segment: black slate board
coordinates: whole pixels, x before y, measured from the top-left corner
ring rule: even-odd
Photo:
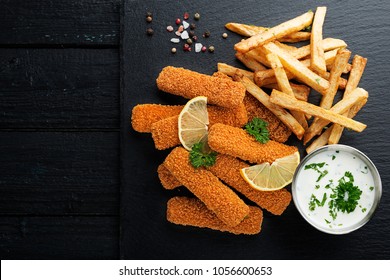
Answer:
[[[303,220],[292,203],[281,217],[265,212],[262,232],[255,236],[240,236],[203,229],[179,226],[168,223],[165,218],[166,202],[172,196],[189,194],[184,188],[174,192],[164,190],[159,183],[156,170],[169,151],[156,151],[150,135],[135,132],[128,123],[132,107],[140,103],[184,104],[185,100],[157,91],[155,80],[162,68],[168,65],[179,66],[210,74],[216,71],[217,61],[243,67],[234,57],[233,45],[242,38],[225,30],[224,24],[231,21],[268,26],[272,26],[324,4],[319,1],[288,2],[284,1],[186,1],[179,3],[175,1],[133,1],[125,0],[122,12],[121,70],[122,116],[121,154],[122,158],[121,221],[121,258],[128,259],[386,259],[390,258],[390,228],[387,222],[390,217],[390,196],[386,189],[390,181],[389,139],[390,134],[388,122],[390,115],[387,109],[390,103],[388,74],[390,70],[388,64],[390,57],[387,44],[390,40],[388,15],[390,11],[390,4],[383,1],[327,1],[328,10],[324,28],[324,36],[344,39],[352,52],[368,58],[368,65],[360,85],[370,93],[369,102],[356,119],[366,123],[369,127],[361,134],[345,131],[340,143],[351,145],[365,152],[377,166],[382,176],[383,192],[381,203],[373,219],[361,229],[348,235],[338,236],[327,235],[314,229]],[[215,45],[216,53],[184,53],[179,46],[177,54],[173,55],[169,51],[174,45],[168,41],[173,35],[164,30],[186,11],[192,15],[198,11],[201,15],[197,31],[199,36],[207,28],[211,33],[211,37],[201,41]],[[153,22],[148,25],[145,20],[146,11],[153,12]],[[144,31],[151,26],[156,33],[149,38]],[[318,93],[312,93],[312,102],[319,102]],[[221,38],[223,31],[230,35],[226,40]],[[299,144],[292,136],[288,143]]]

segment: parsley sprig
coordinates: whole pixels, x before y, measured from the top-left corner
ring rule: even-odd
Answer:
[[[196,168],[203,166],[207,167],[215,164],[217,152],[212,151],[201,142],[198,143],[194,144],[191,151],[190,152],[189,159],[191,164]],[[208,150],[210,151],[205,151]]]
[[[268,124],[268,123],[263,120],[259,118],[255,117],[256,118],[253,118],[251,122],[247,123],[245,126],[245,130],[246,130],[248,134],[252,135],[257,141],[264,144],[268,142],[269,140],[269,132],[267,128]]]
[[[346,212],[349,213],[353,212],[358,204],[358,202],[362,193],[358,186],[354,186],[354,178],[351,172],[346,171],[342,178],[338,181],[339,183],[334,192],[331,196],[334,200],[333,206],[338,210],[344,213]]]

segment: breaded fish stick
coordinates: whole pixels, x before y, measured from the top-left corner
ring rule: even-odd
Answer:
[[[208,209],[214,212],[219,219],[229,226],[237,226],[249,213],[249,208],[230,188],[225,185],[215,176],[211,172],[201,168],[196,169],[189,163],[189,152],[181,147],[177,147],[167,156],[164,162],[164,165],[172,174],[179,181],[204,203]]]
[[[239,224],[233,227],[225,224],[197,198],[175,197],[169,200],[167,204],[167,220],[172,223],[187,226],[192,226],[217,230],[224,232],[229,232],[235,234],[246,234],[250,235],[257,234],[261,231],[261,226],[263,218],[263,212],[257,207],[249,206],[249,213],[245,219]]]
[[[265,192],[253,189],[242,177],[239,170],[250,166],[239,159],[227,155],[219,154],[217,157],[216,163],[207,169],[210,171],[222,181],[242,194],[262,208],[275,215],[281,215],[290,203],[291,201],[291,194],[285,189],[274,191],[269,191]],[[164,188],[170,190],[175,188],[181,186],[181,183],[161,164],[158,169],[158,175]]]
[[[276,159],[290,155],[297,151],[296,147],[287,145],[271,140],[264,144],[258,142],[243,129],[218,123],[214,125],[209,129],[208,142],[210,148],[217,152],[239,158],[253,163],[274,162]]]
[[[157,149],[162,150],[174,147],[180,144],[178,133],[178,116],[168,118],[164,119],[152,124],[151,131],[154,142]],[[247,113],[245,106],[242,104],[233,109],[230,109],[218,106],[208,106],[208,112],[210,125],[217,123],[222,123],[234,126],[240,127],[247,123],[248,120]]]
[[[234,157],[226,155],[220,154],[217,157],[216,163],[207,169],[225,183],[244,195],[259,206],[275,215],[281,215],[290,203],[291,201],[291,194],[285,189],[274,191],[261,191],[253,189],[242,177],[239,170],[250,166],[248,164]]]
[[[160,73],[157,79],[157,85],[160,90],[176,95],[182,96],[189,99],[199,96],[206,96],[209,103],[229,108],[235,107],[242,103],[245,93],[245,87],[240,83],[232,81],[228,79],[206,75],[182,68],[178,68],[170,66],[166,66]]]
[[[244,101],[244,105],[247,111],[248,117],[248,121],[251,121],[255,117],[261,118],[268,123],[267,127],[269,131],[271,139],[280,143],[286,142],[291,134],[291,130],[278,118],[270,111],[260,102],[254,97],[250,94],[246,94]]]
[[[171,173],[164,165],[165,164],[161,164],[158,166],[157,173],[158,171],[158,176],[162,185],[165,189],[171,190],[178,187],[182,185]]]
[[[131,121],[133,129],[138,132],[151,132],[151,124],[166,118],[179,115],[184,106],[176,105],[175,106],[155,104],[140,104],[135,106],[132,110]]]

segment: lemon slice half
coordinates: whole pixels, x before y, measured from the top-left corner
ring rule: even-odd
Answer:
[[[295,152],[294,154],[281,158],[275,160],[272,164],[264,163],[256,165],[241,169],[240,172],[243,178],[255,189],[263,191],[271,191],[278,190],[283,188],[292,182],[293,175],[300,161],[300,156],[299,152]]]
[[[198,96],[188,101],[184,107],[179,115],[178,124],[178,128],[179,138],[181,143],[186,150],[191,150],[193,145],[200,142],[205,143],[207,142],[208,128],[209,121],[207,107],[207,97],[202,96]]]

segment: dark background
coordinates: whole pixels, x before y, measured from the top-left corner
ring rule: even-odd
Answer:
[[[378,259],[390,257],[389,236],[390,198],[385,186],[389,183],[388,105],[389,71],[388,61],[389,19],[390,5],[382,1],[325,1],[328,7],[324,35],[344,39],[353,53],[368,57],[368,65],[360,85],[371,93],[369,102],[357,118],[370,126],[361,134],[346,131],[340,142],[360,148],[373,160],[381,173],[384,189],[381,203],[375,216],[364,228],[345,236],[330,236],[314,230],[304,222],[292,203],[281,218],[265,213],[262,233],[257,236],[234,236],[229,234],[172,225],[165,221],[166,201],[175,194],[189,194],[183,188],[173,193],[163,190],[158,181],[156,169],[168,152],[155,152],[150,135],[134,133],[128,122],[131,109],[135,104],[157,102],[166,104],[185,103],[181,99],[156,91],[155,78],[165,65],[183,66],[205,73],[213,73],[218,61],[239,65],[234,59],[233,46],[240,38],[229,32],[228,40],[221,39],[225,22],[235,21],[272,26],[316,7],[321,2],[292,3],[288,1],[134,1],[106,0],[33,1],[0,0],[0,258],[5,259],[177,259],[270,259],[327,258]],[[214,54],[183,53],[179,48],[177,55],[171,55],[170,35],[164,29],[186,11],[201,13],[198,30],[209,29],[213,35],[207,40],[217,48]],[[149,25],[145,21],[145,11],[153,11],[155,36],[147,37],[144,32]],[[122,52],[120,48],[121,29],[123,37]],[[292,138],[289,143],[298,143]]]

